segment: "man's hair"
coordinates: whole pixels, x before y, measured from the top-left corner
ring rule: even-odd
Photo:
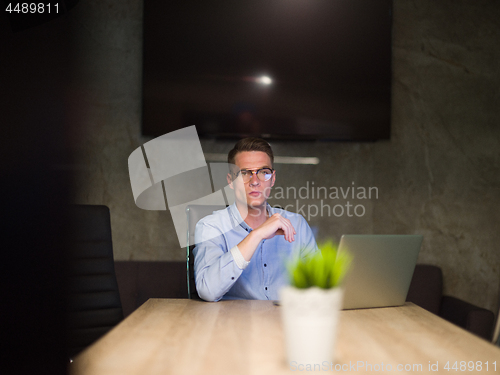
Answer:
[[[271,163],[271,167],[273,166],[274,160],[273,152],[269,143],[261,138],[252,137],[248,137],[238,141],[228,155],[228,164],[235,164],[235,159],[236,155],[240,152],[249,151],[258,151],[265,152],[269,156]]]

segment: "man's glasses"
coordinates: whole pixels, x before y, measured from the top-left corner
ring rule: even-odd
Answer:
[[[255,171],[243,169],[236,173],[236,177],[241,176],[244,183],[247,183],[251,180],[254,173],[256,174],[258,179],[263,182],[267,181],[272,177],[273,173],[274,170],[270,168],[263,168]]]

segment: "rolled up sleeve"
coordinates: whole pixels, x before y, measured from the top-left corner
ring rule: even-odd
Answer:
[[[234,284],[240,276],[243,271],[236,263],[232,254],[228,249],[228,245],[224,236],[217,228],[201,220],[196,226],[195,233],[195,243],[197,243],[193,251],[194,259],[194,265],[195,281],[198,294],[201,298],[207,301],[219,301],[229,290]]]

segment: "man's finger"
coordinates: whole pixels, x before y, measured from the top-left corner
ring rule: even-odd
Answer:
[[[282,228],[285,233],[285,239],[289,242],[295,241],[294,240],[294,233],[295,231],[291,223],[288,219],[283,218],[281,219],[283,226]]]

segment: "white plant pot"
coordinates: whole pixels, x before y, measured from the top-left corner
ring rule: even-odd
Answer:
[[[336,337],[339,313],[342,308],[343,288],[322,289],[315,287],[304,289],[299,289],[288,286],[280,290],[280,297],[288,361],[290,366],[319,364],[321,366],[325,361],[329,363],[334,361]]]

